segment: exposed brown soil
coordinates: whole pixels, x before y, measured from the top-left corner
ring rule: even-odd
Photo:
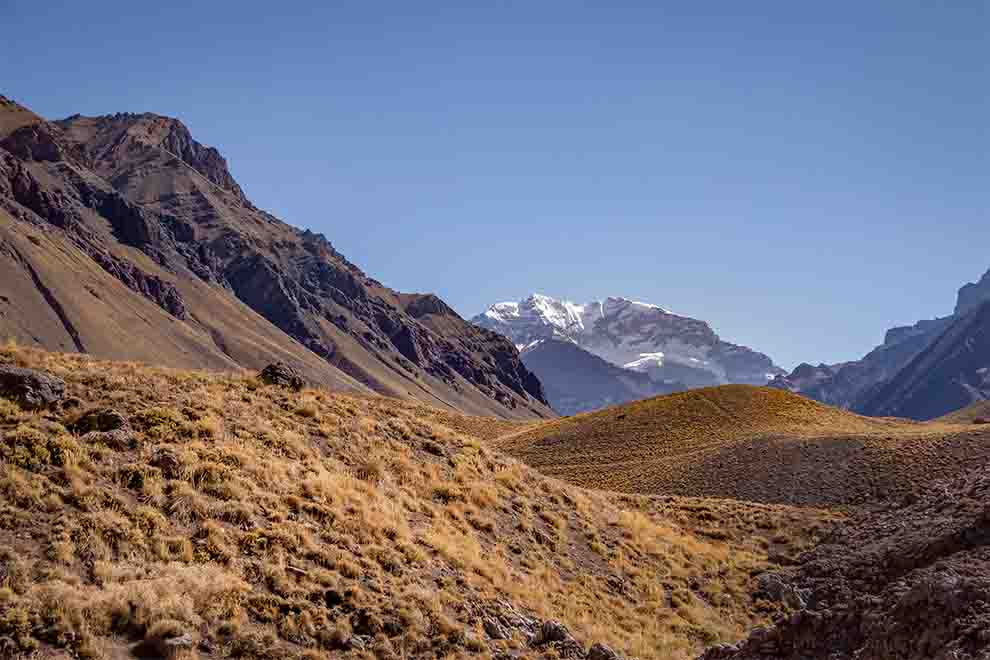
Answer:
[[[499,447],[543,472],[588,487],[636,493],[722,497],[754,501],[814,505],[852,505],[900,500],[930,481],[955,477],[975,462],[990,458],[990,429],[970,424],[922,423],[890,418],[866,418],[777,389],[730,385],[663,396],[595,412],[529,426],[498,440]]]

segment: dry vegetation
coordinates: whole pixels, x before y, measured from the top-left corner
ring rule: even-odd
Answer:
[[[977,424],[990,424],[990,401],[978,401],[966,407],[944,416],[937,421],[948,423]]]
[[[863,417],[780,390],[732,384],[669,395],[530,426],[496,441],[501,449],[546,473],[583,486],[635,493],[728,497],[754,501],[824,506],[867,503],[908,497],[924,484],[955,476],[973,462],[990,456],[990,428],[941,422],[921,423],[897,419]]]
[[[262,385],[252,377],[179,371],[8,347],[0,351],[0,360],[48,371],[67,380],[70,398],[62,409],[45,413],[27,412],[5,399],[0,405],[0,656],[52,657],[65,652],[87,659],[161,653],[160,642],[187,634],[195,643],[179,656],[256,658],[530,656],[556,652],[530,648],[519,629],[505,640],[491,639],[482,626],[483,617],[517,613],[563,622],[581,643],[603,642],[641,659],[691,657],[706,643],[735,639],[773,612],[770,603],[752,601],[750,580],[776,557],[793,555],[823,534],[835,517],[822,511],[721,501],[610,495],[586,491],[546,477],[488,447],[448,414],[390,399],[305,390],[301,394]],[[89,410],[113,407],[129,420],[123,430],[83,432],[78,423]]]

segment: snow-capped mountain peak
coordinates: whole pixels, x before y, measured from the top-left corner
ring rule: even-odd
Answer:
[[[531,327],[533,336],[547,338],[557,335],[567,337],[584,329],[586,306],[560,300],[535,292],[520,302],[502,302],[494,304],[482,315],[490,324],[508,324],[517,327]],[[518,337],[509,337],[518,343],[530,343]]]
[[[735,382],[766,384],[767,376],[782,373],[766,355],[722,341],[707,322],[674,314],[660,306],[619,296],[613,296],[580,304],[535,293],[520,301],[497,303],[472,320],[476,324],[502,333],[522,349],[544,339],[560,339],[572,342],[587,351],[617,366],[647,373],[658,380],[683,382],[687,387]]]

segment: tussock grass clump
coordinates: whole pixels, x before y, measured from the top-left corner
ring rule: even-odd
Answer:
[[[483,619],[511,609],[537,619],[558,618],[585,645],[601,641],[638,658],[691,658],[706,642],[738,639],[747,628],[775,612],[769,605],[755,614],[749,588],[751,576],[769,566],[770,553],[795,554],[827,529],[832,516],[820,511],[698,500],[625,497],[583,490],[548,478],[499,453],[472,432],[485,424],[417,404],[370,396],[346,396],[313,389],[299,393],[261,385],[252,378],[152,368],[6,347],[4,359],[57,374],[84,407],[111,406],[128,417],[128,442],[105,442],[104,434],[67,432],[73,413],[29,414],[0,399],[0,649],[6,658],[62,648],[82,658],[124,657],[133,650],[155,654],[177,639],[177,657],[277,658],[493,656],[514,650],[537,656],[520,630],[495,640],[483,630]]]

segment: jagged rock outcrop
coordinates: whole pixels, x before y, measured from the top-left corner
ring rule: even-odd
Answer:
[[[341,255],[323,235],[293,228],[252,205],[231,174],[221,153],[196,141],[179,120],[147,113],[89,117],[77,115],[50,123],[5,98],[0,107],[0,250],[12,258],[0,267],[0,293],[17,312],[0,310],[0,333],[50,348],[70,347],[108,357],[135,358],[183,366],[250,367],[281,360],[303,369],[309,381],[423,400],[479,414],[526,416],[550,414],[538,380],[525,368],[511,342],[471,326],[434,296],[405,296],[382,286]],[[92,264],[145,302],[107,290],[106,280],[92,271]],[[138,331],[133,318],[142,318],[141,341],[110,341]],[[145,301],[167,313],[169,319],[148,319]],[[59,317],[58,330],[51,329],[50,315]],[[91,284],[73,281],[83,271]],[[107,307],[97,319],[94,306]]]
[[[964,315],[990,299],[990,268],[977,283],[968,283],[959,290],[956,305],[954,312],[956,316]]]
[[[990,467],[982,465],[954,483],[937,485],[920,502],[906,507],[871,513],[839,529],[830,539],[804,557],[799,567],[776,576],[791,589],[808,595],[808,606],[778,619],[772,627],[759,628],[737,645],[725,645],[708,650],[701,660],[973,660],[986,658],[990,652],[990,517],[986,503],[990,493]]]
[[[260,380],[266,384],[280,387],[284,387],[296,391],[301,391],[305,386],[305,381],[297,371],[288,365],[280,362],[266,366],[259,374]]]
[[[10,366],[0,366],[0,396],[15,401],[25,408],[32,409],[39,409],[51,406],[58,403],[64,398],[66,386],[62,379],[47,373],[35,370]]]

